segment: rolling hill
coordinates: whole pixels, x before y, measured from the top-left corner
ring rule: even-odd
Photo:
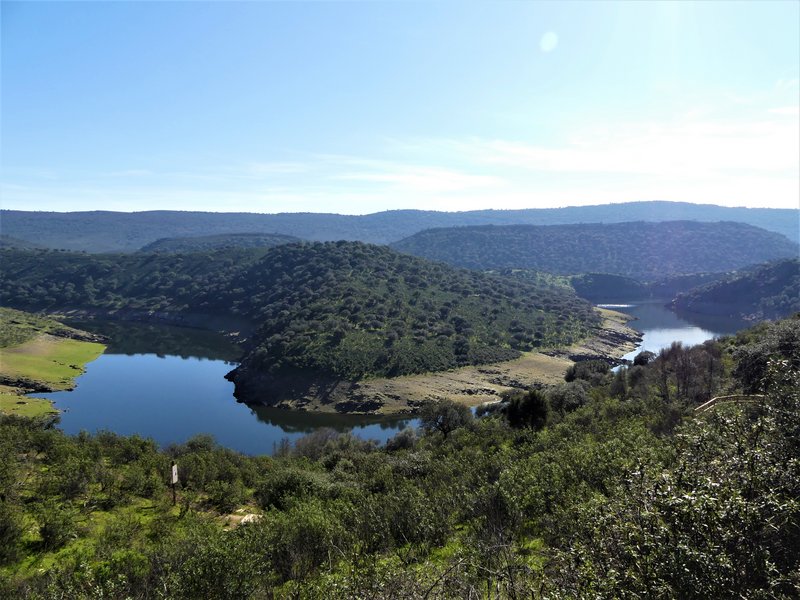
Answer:
[[[778,319],[800,312],[800,259],[790,259],[759,266],[730,276],[721,280],[678,295],[671,304],[675,310],[714,315],[722,315],[751,320]]]
[[[486,226],[426,230],[391,245],[396,250],[462,267],[481,270],[514,268],[539,270],[562,275],[585,273],[607,273],[650,281],[680,274],[728,271],[752,264],[777,259],[797,256],[799,246],[781,235],[745,224],[728,222],[706,223],[687,221],[673,221],[656,223],[638,222],[611,224],[587,224],[548,226]]]
[[[336,381],[440,371],[471,364],[482,364],[513,359],[523,351],[569,344],[588,334],[600,321],[590,305],[565,287],[541,286],[519,280],[463,270],[355,241],[282,245],[269,249],[229,249],[189,254],[91,255],[49,251],[3,251],[0,255],[0,302],[14,308],[64,312],[75,309],[120,317],[149,317],[180,323],[207,323],[211,320],[236,319],[250,323],[253,332],[240,366],[230,375],[237,385],[238,398],[269,402],[269,389],[277,393],[283,381]]]
[[[301,242],[299,238],[280,234],[266,233],[232,233],[203,236],[168,238],[162,238],[141,248],[139,252],[185,253],[198,252],[226,248],[268,248],[283,244]]]
[[[691,220],[708,222],[733,221],[745,223],[785,235],[795,241],[800,241],[800,211],[785,209],[755,209],[656,201],[547,209],[485,210],[449,213],[432,211],[408,210],[388,211],[365,215],[349,215],[306,213],[288,213],[274,214],[153,211],[130,213],[104,211],[59,213],[3,210],[0,214],[3,233],[53,248],[92,252],[132,252],[161,238],[201,236],[234,233],[277,233],[315,241],[353,240],[383,244],[397,241],[429,228],[516,224],[549,225],[580,223],[611,223],[635,221],[651,222],[677,220]]]

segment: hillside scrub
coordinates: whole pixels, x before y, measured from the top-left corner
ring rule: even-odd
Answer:
[[[789,260],[777,261],[738,272],[714,282],[694,288],[679,295],[672,301],[674,310],[707,314],[728,316],[754,320],[783,318],[800,310],[800,259],[795,258]]]
[[[386,248],[358,243],[340,242],[283,245],[269,249],[232,249],[173,255],[86,255],[58,252],[3,251],[0,275],[0,302],[30,310],[87,310],[122,316],[132,314],[179,320],[189,315],[204,315],[248,320],[254,328],[240,370],[251,374],[314,373],[337,379],[356,379],[372,376],[392,376],[445,370],[464,365],[490,363],[516,358],[524,351],[570,344],[588,335],[601,321],[588,302],[578,299],[569,287],[539,284],[458,269],[401,254]]]

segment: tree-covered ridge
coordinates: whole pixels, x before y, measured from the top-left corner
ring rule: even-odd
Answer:
[[[106,311],[155,311],[166,314],[192,313],[246,318],[256,329],[241,368],[250,372],[276,374],[301,370],[350,379],[373,375],[396,375],[444,370],[466,364],[479,364],[515,358],[521,351],[570,343],[588,334],[599,321],[590,304],[577,298],[569,288],[532,283],[457,269],[395,252],[387,248],[354,242],[287,244],[267,250],[229,249],[203,253],[167,255],[85,255],[56,252],[4,252],[0,277],[0,301],[10,306],[40,310],[98,309]]]
[[[285,234],[316,241],[355,240],[371,243],[385,244],[397,241],[429,228],[489,225],[551,225],[575,223],[614,223],[636,221],[688,220],[709,222],[732,221],[745,223],[779,233],[797,242],[800,229],[800,210],[729,207],[665,201],[648,201],[561,208],[448,212],[409,210],[393,210],[364,215],[348,215],[313,213],[256,214],[252,213],[220,213],[185,211],[149,211],[130,213],[103,211],[61,213],[0,210],[4,233],[52,248],[91,252],[132,252],[160,238],[251,232]]]
[[[634,222],[611,224],[587,224],[543,226],[522,225],[470,227],[426,230],[391,245],[399,251],[472,269],[495,269],[512,268],[540,270],[563,275],[586,273],[609,273],[645,280],[653,280],[673,275],[707,272],[723,272],[760,262],[796,256],[798,251],[797,244],[778,234],[740,223],[727,222],[707,223],[684,221],[669,221],[660,223]]]
[[[671,300],[678,294],[723,278],[726,273],[698,273],[683,275],[676,275],[652,281],[643,282],[629,277],[604,273],[587,273],[576,275],[569,278],[570,283],[580,297],[585,298],[595,303],[629,301],[651,299]]]
[[[274,457],[249,457],[221,448],[203,435],[160,451],[152,441],[105,432],[66,436],[46,421],[0,417],[0,569],[0,596],[5,598],[144,599],[372,598],[379,600],[410,598],[795,598],[800,557],[800,319],[794,318],[688,348],[677,343],[654,356],[644,352],[632,367],[610,374],[607,365],[585,364],[570,371],[570,382],[509,397],[502,407],[477,419],[445,402],[425,404],[421,431],[404,430],[383,447],[325,429],[280,448]],[[178,506],[172,507],[168,476],[173,459],[179,467]],[[710,397],[740,394],[705,411],[695,409]],[[234,527],[245,512],[256,518]]]
[[[301,242],[299,238],[293,236],[271,233],[232,233],[201,236],[166,238],[162,238],[146,245],[141,248],[139,252],[153,252],[176,253],[201,252],[224,248],[267,248],[283,244]]]
[[[731,316],[749,319],[772,319],[781,318],[800,311],[800,259],[791,259],[763,265],[735,274],[723,279],[678,295],[673,302],[673,307],[678,310],[707,314]]]

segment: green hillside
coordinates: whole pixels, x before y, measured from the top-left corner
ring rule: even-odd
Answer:
[[[759,262],[797,256],[798,246],[781,235],[744,224],[731,222],[705,223],[685,221],[671,221],[658,223],[636,222],[612,224],[589,224],[546,226],[493,226],[434,229],[421,232],[392,245],[396,250],[434,260],[440,260],[458,266],[479,270],[512,268],[540,270],[564,275],[590,272],[616,274],[643,280],[654,280],[681,274],[728,271]]]
[[[514,394],[488,414],[475,419],[467,408],[440,401],[424,404],[420,430],[405,429],[382,446],[322,428],[269,456],[246,456],[221,447],[202,434],[162,450],[151,440],[104,431],[67,436],[48,421],[0,416],[0,597],[31,599],[287,599],[369,598],[379,600],[422,598],[554,598],[796,598],[800,560],[800,318],[761,325],[736,336],[688,348],[676,343],[649,362],[618,370],[576,369],[571,382]],[[168,475],[173,461],[178,466],[177,503],[173,505]],[[700,402],[726,395],[710,409],[696,411]]]
[[[103,211],[58,213],[3,210],[0,214],[3,233],[52,248],[91,252],[132,252],[161,238],[202,236],[235,233],[277,233],[315,241],[353,240],[383,244],[397,241],[429,228],[489,225],[552,225],[578,223],[617,223],[622,222],[688,220],[708,222],[732,221],[745,223],[784,235],[794,241],[800,241],[800,210],[786,209],[737,208],[676,202],[650,201],[548,209],[486,210],[445,213],[436,211],[404,210],[387,211],[364,215],[346,215],[315,213],[289,213],[271,214],[174,211],[149,211],[130,213]]]
[[[673,302],[675,310],[752,319],[772,319],[781,318],[800,311],[800,260],[792,259],[759,266],[707,285],[699,287],[677,296]]]
[[[268,248],[283,244],[300,242],[301,240],[293,236],[269,233],[231,233],[204,236],[169,238],[162,238],[141,248],[140,252],[186,253],[191,252],[200,252],[225,248]]]
[[[47,251],[34,252],[4,251],[0,273],[0,302],[23,309],[59,311],[79,309],[118,314],[146,314],[174,322],[211,317],[247,320],[255,332],[235,377],[275,376],[305,372],[343,380],[379,375],[391,376],[444,370],[462,365],[486,363],[514,358],[522,351],[570,343],[588,334],[598,320],[590,305],[568,288],[542,285],[459,269],[394,252],[388,248],[352,242],[281,245],[270,249],[230,249],[190,254],[89,255]]]

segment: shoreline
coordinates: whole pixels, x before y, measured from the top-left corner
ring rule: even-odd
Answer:
[[[73,390],[77,384],[76,379],[85,372],[87,364],[93,361],[104,352],[105,348],[97,336],[82,335],[70,336],[60,336],[42,333],[16,346],[0,348],[0,353],[3,358],[3,365],[0,371],[0,413],[33,417],[61,414],[51,400],[27,396],[31,394]]]

